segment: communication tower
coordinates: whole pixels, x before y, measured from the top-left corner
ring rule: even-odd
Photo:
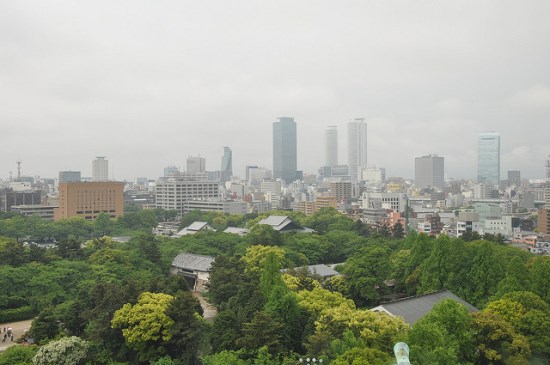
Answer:
[[[17,168],[18,172],[17,173],[17,180],[15,181],[22,181],[20,180],[21,176],[21,166],[22,162],[20,159],[16,161],[18,167]]]

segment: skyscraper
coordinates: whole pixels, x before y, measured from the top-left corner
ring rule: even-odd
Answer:
[[[293,182],[297,177],[297,133],[296,124],[293,117],[280,117],[278,122],[273,122],[273,174],[275,179],[280,178],[287,183]]]
[[[325,166],[331,166],[338,165],[338,135],[336,126],[329,126],[325,133]]]
[[[488,132],[484,133],[480,133],[478,137],[478,150],[477,173],[477,178],[478,182],[488,185],[498,185],[500,182],[500,135],[495,132]]]
[[[223,146],[224,152],[224,153],[221,160],[221,174],[225,176],[227,178],[231,177],[233,175],[232,168],[232,151],[230,147],[225,146],[224,148]]]
[[[415,184],[417,188],[434,187],[443,189],[444,185],[444,158],[439,156],[430,154],[430,155],[415,158]]]
[[[187,173],[201,173],[206,171],[206,169],[205,164],[206,164],[205,160],[206,159],[199,156],[189,156],[187,159],[186,163]]]
[[[108,161],[105,156],[97,156],[95,160],[92,163],[92,181],[107,181],[109,180],[108,175]]]
[[[354,120],[348,123],[348,162],[351,180],[353,182],[358,182],[361,178],[361,170],[367,166],[367,126],[363,118],[355,118]]]

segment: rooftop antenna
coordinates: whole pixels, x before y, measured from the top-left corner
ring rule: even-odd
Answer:
[[[20,158],[16,161],[18,167],[17,168],[18,172],[17,173],[17,180],[15,181],[22,181],[20,180],[21,176],[21,166],[22,162]]]
[[[550,180],[550,156],[549,154],[548,158],[545,163],[546,171],[546,179],[549,180]]]

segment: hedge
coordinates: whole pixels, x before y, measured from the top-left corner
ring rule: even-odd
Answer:
[[[25,320],[30,319],[35,317],[36,313],[31,306],[25,306],[14,309],[6,309],[0,311],[0,323],[4,323]]]

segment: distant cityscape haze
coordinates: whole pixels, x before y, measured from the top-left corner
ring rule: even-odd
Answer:
[[[162,175],[165,167],[173,165],[183,168],[189,155],[205,157],[207,170],[218,170],[224,146],[232,148],[234,175],[244,176],[246,164],[272,168],[272,123],[280,116],[293,116],[297,126],[297,169],[312,174],[325,163],[324,134],[328,126],[338,126],[339,163],[346,164],[346,122],[363,117],[368,127],[368,163],[386,168],[386,175],[414,178],[414,158],[434,153],[445,158],[445,174],[451,178],[477,178],[477,137],[480,132],[495,131],[500,134],[501,178],[506,171],[519,170],[523,178],[544,178],[544,162],[550,152],[547,141],[550,130],[550,24],[547,20],[550,5],[548,1],[456,2],[449,1],[321,3],[317,1],[261,3],[255,1],[194,3],[76,2],[50,4],[26,0],[0,3],[0,146],[0,179],[6,179],[17,170],[16,161],[22,160],[22,175],[55,177],[59,171],[74,170],[91,177],[91,160],[97,156],[108,156],[110,178],[120,180],[144,176],[154,179]]]

